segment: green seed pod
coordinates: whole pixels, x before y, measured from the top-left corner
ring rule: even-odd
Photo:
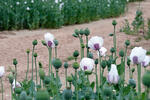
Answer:
[[[24,91],[22,91],[20,95],[19,100],[27,100],[27,93]]]
[[[124,57],[124,51],[122,50],[119,51],[119,56]]]
[[[73,80],[72,76],[67,76],[67,80],[68,82],[72,82]]]
[[[129,79],[129,85],[134,88],[136,87],[136,83],[134,79]]]
[[[105,69],[107,65],[107,61],[105,60],[104,59],[101,63],[102,68]]]
[[[148,72],[145,72],[142,78],[142,82],[146,87],[150,88],[150,71],[146,71]]]
[[[39,64],[39,68],[42,68],[43,66],[41,62],[37,63]]]
[[[36,98],[35,96],[36,99],[34,100],[50,100],[50,98],[49,93],[45,90],[39,90],[36,94]]]
[[[114,53],[115,52],[115,48],[113,46],[110,50],[111,53]]]
[[[99,64],[98,63],[98,59],[95,60],[95,65]]]
[[[88,54],[88,58],[94,59],[93,58],[93,53],[89,52]]]
[[[16,65],[18,64],[18,61],[15,59],[17,58],[13,59],[13,64]]]
[[[31,96],[27,96],[27,99],[25,100],[32,100],[32,97]]]
[[[12,74],[8,74],[10,75],[8,76],[10,84],[12,84],[14,79],[14,78]]]
[[[84,34],[84,30],[82,29],[80,29],[79,34],[82,35]]]
[[[38,41],[37,40],[33,40],[32,45],[34,45],[34,46],[38,44]]]
[[[30,53],[30,49],[27,49],[26,52],[28,55]]]
[[[15,87],[15,92],[16,94],[20,94],[22,92],[22,88],[21,87],[17,87],[16,89]]]
[[[41,68],[39,68],[39,75],[42,80],[44,80],[45,74],[44,70]]]
[[[130,45],[130,41],[128,40],[126,40],[125,43],[126,46],[129,46]]]
[[[92,73],[92,71],[85,71],[85,75],[91,75]]]
[[[90,32],[88,28],[87,27],[84,31],[85,36],[89,36],[90,34]]]
[[[71,100],[72,96],[72,90],[69,88],[68,88],[63,91],[64,99],[67,100]]]
[[[74,69],[78,69],[79,67],[79,63],[78,62],[74,62],[72,66],[73,66]]]
[[[50,82],[50,77],[49,76],[45,76],[44,78],[44,82],[45,84],[49,84]]]
[[[73,57],[77,58],[79,55],[79,51],[77,50],[75,50],[73,54]]]
[[[104,96],[109,97],[113,96],[112,95],[112,89],[109,87],[104,87],[103,90]]]
[[[68,69],[66,68],[68,68],[68,63],[66,61],[64,64],[64,68]]]
[[[35,54],[32,56],[37,57],[38,56],[37,53],[33,53]]]
[[[62,65],[62,63],[60,59],[56,58],[54,60],[53,58],[52,65],[56,68],[54,69],[59,69]]]
[[[116,26],[117,24],[116,20],[113,20],[112,23],[113,26]]]
[[[59,43],[58,40],[55,39],[54,42],[55,46],[58,46]]]

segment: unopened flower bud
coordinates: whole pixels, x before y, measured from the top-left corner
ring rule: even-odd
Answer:
[[[12,74],[8,74],[10,75],[8,76],[10,84],[12,84],[14,79],[14,78]]]
[[[135,69],[136,68],[132,68],[131,70],[133,74],[135,70]]]
[[[37,53],[33,53],[35,54],[32,56],[37,57],[38,56]]]
[[[72,76],[67,76],[67,80],[68,82],[72,82],[73,80]]]
[[[75,33],[73,34],[72,35],[72,36],[77,37],[79,36]]]
[[[145,72],[142,78],[142,82],[146,87],[150,88],[150,71],[146,71],[148,72]]]
[[[89,29],[87,27],[84,31],[85,36],[88,36],[90,33]]]
[[[110,33],[109,36],[113,36],[113,33]]]
[[[81,43],[81,48],[85,48],[85,47],[84,43]]]
[[[95,65],[99,64],[98,63],[98,59],[95,60]]]
[[[113,96],[112,95],[112,89],[109,87],[104,87],[103,90],[104,96],[109,97]]]
[[[16,89],[15,87],[15,92],[16,94],[20,94],[22,92],[22,88],[21,87],[17,87]]]
[[[34,100],[50,100],[49,93],[45,90],[39,90],[36,94],[36,98],[35,96],[36,99]]]
[[[134,79],[129,79],[129,85],[134,88],[136,87],[136,83]]]
[[[44,82],[45,84],[49,84],[50,82],[50,77],[49,76],[45,76],[44,78]]]
[[[59,43],[58,40],[55,39],[54,42],[55,46],[58,46]]]
[[[112,23],[113,26],[116,26],[117,24],[116,20],[113,20]]]
[[[73,57],[77,58],[79,55],[79,51],[77,50],[75,50],[73,54]]]
[[[74,69],[78,69],[79,67],[79,63],[78,62],[74,62],[72,66],[73,66]]]
[[[30,49],[27,49],[26,52],[28,55],[30,53]]]
[[[32,43],[34,46],[38,44],[38,41],[36,40],[35,39]]]
[[[80,29],[79,34],[81,35],[85,34],[84,33],[83,29]]]
[[[18,63],[16,59],[13,59],[13,64],[15,65],[19,64]]]
[[[19,100],[27,100],[27,93],[24,91],[22,91],[20,95]]]
[[[47,46],[46,42],[43,40],[40,42],[45,46]]]
[[[72,90],[69,88],[68,88],[63,91],[64,97],[65,100],[70,100],[72,97]]]
[[[54,69],[59,69],[62,65],[62,63],[60,59],[56,58],[54,60],[53,58],[52,65],[56,68]]]
[[[39,64],[39,68],[42,68],[43,66],[41,62],[37,63]]]
[[[124,57],[124,51],[122,50],[119,51],[119,56]]]
[[[115,48],[113,46],[110,50],[111,53],[114,53],[115,52]]]
[[[91,52],[88,53],[88,58],[94,59],[93,58],[93,53]]]
[[[102,68],[105,69],[107,65],[106,59],[105,61],[104,59],[101,63]]]
[[[41,68],[39,70],[39,75],[42,80],[44,80],[45,74],[44,70]]]
[[[68,69],[66,68],[68,68],[68,63],[66,61],[64,64],[64,68]]]
[[[130,62],[131,62],[130,58],[127,58],[127,65],[130,66]]]
[[[129,46],[130,45],[130,41],[128,40],[126,40],[125,43],[126,46]]]

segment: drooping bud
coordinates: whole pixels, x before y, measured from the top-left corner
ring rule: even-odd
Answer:
[[[60,59],[56,58],[54,60],[53,58],[52,65],[56,68],[54,69],[59,69],[62,65],[62,63]]]
[[[47,46],[46,42],[43,40],[40,42],[45,46]]]

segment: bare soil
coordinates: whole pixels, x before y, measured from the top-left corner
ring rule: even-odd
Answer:
[[[12,63],[12,59],[15,58],[18,60],[18,75],[17,80],[20,81],[24,80],[26,71],[27,61],[26,49],[28,48],[32,49],[32,40],[37,39],[39,43],[38,44],[35,51],[39,54],[38,55],[37,61],[41,61],[46,72],[48,72],[48,52],[47,48],[42,45],[40,41],[44,39],[44,34],[47,32],[54,34],[55,38],[59,41],[58,52],[58,57],[63,61],[69,56],[71,56],[74,50],[80,50],[79,45],[79,40],[73,37],[72,34],[74,31],[74,29],[89,28],[91,32],[91,33],[90,37],[95,35],[100,36],[104,38],[104,46],[109,50],[113,46],[112,37],[109,37],[109,33],[113,33],[113,27],[111,24],[114,19],[118,21],[117,30],[117,51],[118,51],[122,48],[124,48],[124,44],[125,40],[129,39],[131,42],[131,47],[137,46],[141,46],[146,49],[150,51],[150,40],[145,40],[143,37],[142,40],[138,42],[134,42],[140,36],[127,35],[123,33],[119,32],[119,31],[123,24],[125,18],[129,20],[129,22],[132,22],[135,16],[135,12],[139,7],[139,2],[134,2],[136,3],[131,3],[128,5],[126,13],[117,18],[101,19],[97,21],[92,22],[78,25],[75,25],[65,26],[59,29],[46,29],[30,30],[10,31],[4,31],[0,32],[0,65],[5,66],[6,72],[5,76],[3,77],[4,87],[4,96],[5,100],[10,100],[11,95],[10,94],[10,87],[9,82],[7,77],[10,72],[10,68],[14,69],[14,67]],[[150,18],[150,0],[144,0],[146,1],[140,3],[141,7],[142,11],[143,11],[145,20],[147,20],[147,18]],[[65,81],[64,72],[64,68],[62,67],[59,72],[61,79],[62,83],[66,82]],[[30,66],[29,79],[31,75],[31,52],[30,54]],[[70,74],[74,72],[70,64],[70,67],[68,73]],[[136,72],[135,70],[134,77],[136,80]],[[127,75],[126,80],[128,80],[128,73],[127,71]],[[131,48],[128,52],[128,56],[131,50]],[[104,74],[107,75],[107,72]],[[68,63],[71,64],[71,62]],[[128,71],[128,67],[127,70]]]

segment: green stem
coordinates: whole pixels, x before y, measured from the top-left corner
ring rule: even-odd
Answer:
[[[34,52],[35,46],[33,46],[32,53],[32,77],[31,81],[32,79],[32,85],[33,83],[33,69],[34,63],[33,62]],[[32,88],[32,98],[33,96],[33,85],[31,86]]]
[[[117,52],[116,45],[116,27],[114,25],[114,32],[113,39],[115,52],[115,53],[115,59],[117,54],[116,53]],[[115,62],[116,62],[116,61],[115,60]]]
[[[88,42],[88,36],[86,36],[86,42],[87,54],[87,58],[89,53]]]
[[[138,79],[138,96],[140,100],[141,92],[141,64],[138,64],[137,67]]]
[[[124,59],[125,58],[121,57],[121,68],[123,68],[123,74],[122,72],[121,77],[124,85],[125,77],[125,68],[124,63]]]
[[[15,65],[15,88],[16,88],[17,76],[17,65]]]
[[[82,37],[79,37],[80,41],[80,45],[81,53],[81,60],[84,56],[84,48],[82,47],[83,43],[83,41]]]
[[[72,82],[69,82],[70,88],[71,89],[72,88],[71,83]]]
[[[56,69],[56,79],[57,91],[57,95],[56,100],[59,100],[59,93],[58,80],[58,69]]]
[[[77,69],[75,69],[75,80],[76,78],[75,86],[75,90],[76,96],[76,100],[78,100],[78,92],[77,79]]]
[[[37,73],[37,68],[36,57],[35,58],[35,64],[36,76],[36,84],[38,84]]]
[[[98,80],[97,69],[97,65],[95,65],[95,70],[96,82],[96,88],[97,96],[97,100],[99,100],[99,93],[98,84]]]
[[[0,78],[1,79],[1,83],[2,93],[2,100],[4,100],[3,97],[3,85],[2,78]]]
[[[49,52],[49,77],[51,72],[51,76],[52,74],[52,62],[51,64],[52,60],[51,62],[52,52],[52,48],[48,48]]]
[[[29,53],[27,53],[27,69],[26,76],[26,80],[28,80],[28,76],[27,78],[28,75],[29,69]]]
[[[125,72],[126,60],[127,49],[127,45],[125,49],[124,62],[124,78],[125,80],[125,76],[126,70]]]
[[[132,73],[130,67],[131,66],[127,66],[129,67],[129,79],[133,78],[132,77]]]
[[[65,72],[66,84],[66,89],[67,87],[67,68],[65,68]]]
[[[101,55],[99,50],[99,69],[100,77],[99,82],[100,80],[100,87],[102,84],[102,78],[101,65]]]
[[[11,85],[11,100],[13,100],[13,95],[12,84]]]
[[[57,58],[57,47],[55,47],[55,58]]]

